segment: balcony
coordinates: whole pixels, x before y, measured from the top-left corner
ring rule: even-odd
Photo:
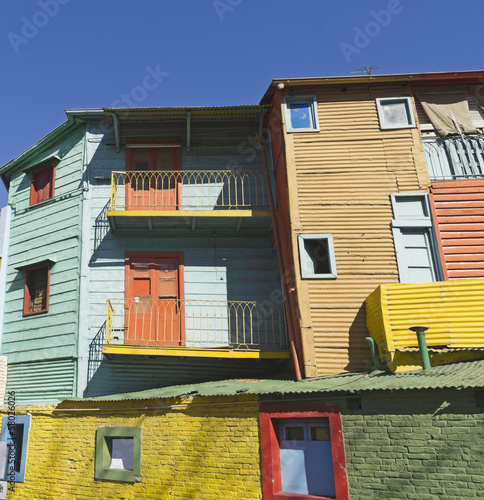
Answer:
[[[450,180],[467,179],[484,178],[484,135],[464,135],[441,138],[430,137],[422,139],[425,156],[431,180]]]
[[[130,354],[197,357],[238,358],[288,358],[283,305],[271,302],[163,299],[109,299],[107,306],[106,339],[102,352],[107,355],[118,354]]]
[[[195,230],[262,231],[266,232],[272,228],[264,173],[259,171],[195,170],[193,171],[145,171],[113,172],[111,180],[111,201],[107,215],[111,230],[156,230],[160,229]]]
[[[414,284],[401,284],[381,285],[366,298],[367,327],[371,336],[376,342],[379,348],[381,362],[386,362],[391,371],[402,371],[420,369],[421,365],[416,334],[408,329],[413,326],[427,326],[426,338],[432,365],[447,364],[452,362],[484,358],[484,280],[467,280]]]

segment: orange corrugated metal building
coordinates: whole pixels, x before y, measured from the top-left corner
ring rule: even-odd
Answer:
[[[261,103],[272,103],[272,109],[265,119],[265,134],[271,138],[277,202],[277,223],[284,263],[283,275],[289,289],[291,317],[295,319],[295,332],[298,357],[306,377],[362,370],[371,364],[371,355],[364,338],[368,335],[364,302],[366,297],[381,284],[433,281],[483,276],[484,265],[480,249],[480,225],[468,233],[470,226],[459,220],[460,228],[446,225],[450,216],[463,215],[471,225],[484,216],[480,194],[484,181],[457,181],[470,183],[471,196],[445,181],[432,183],[428,155],[428,143],[422,141],[422,135],[427,141],[440,140],[422,107],[421,98],[426,93],[469,92],[484,74],[478,72],[288,79],[274,80]],[[319,263],[310,254],[314,251],[331,254],[332,264],[327,258]],[[477,124],[484,115],[473,100],[472,118]],[[313,275],[307,273],[308,266],[317,270]],[[462,202],[468,205],[462,213]]]

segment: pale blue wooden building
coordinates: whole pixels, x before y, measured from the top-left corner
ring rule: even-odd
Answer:
[[[82,397],[132,391],[182,383],[232,378],[253,378],[279,374],[289,367],[280,273],[272,239],[272,223],[267,182],[271,183],[271,162],[264,163],[256,133],[266,110],[263,106],[67,110],[68,121],[0,169],[0,175],[8,188],[11,213],[1,354],[8,357],[8,389],[16,391],[19,402],[52,401],[72,396]]]

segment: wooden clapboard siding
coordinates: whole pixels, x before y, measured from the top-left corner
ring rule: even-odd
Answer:
[[[280,301],[282,296],[277,262],[269,231],[269,221],[264,221],[264,230],[249,237],[224,229],[222,220],[217,233],[197,228],[194,232],[188,227],[161,231],[142,229],[127,233],[113,233],[109,231],[105,211],[110,198],[110,179],[111,171],[125,171],[125,150],[116,153],[113,135],[106,135],[91,125],[89,129],[87,147],[91,188],[88,195],[90,229],[88,303],[88,336],[82,339],[87,349],[89,344],[102,329],[106,319],[108,299],[125,297],[125,252],[183,252],[185,299],[211,300]],[[178,358],[148,360],[144,357],[125,355],[93,364],[87,358],[80,360],[80,371],[86,374],[87,385],[84,394],[97,395],[203,380],[265,374],[274,369],[274,365],[263,367],[262,363],[216,360],[216,362],[192,358],[188,362]],[[161,123],[154,128],[152,124],[122,124],[123,137],[143,137],[182,138],[182,170],[262,170],[262,160],[254,145],[254,123],[192,123],[191,150],[187,151],[184,143],[186,135],[185,125]]]
[[[79,243],[82,188],[83,145],[84,129],[80,128],[63,139],[52,149],[40,153],[29,162],[32,166],[55,153],[62,159],[56,166],[54,199],[29,208],[30,194],[30,173],[19,170],[12,175],[9,196],[13,205],[8,255],[7,284],[2,345],[2,353],[9,358],[8,387],[19,394],[19,399],[26,402],[55,399],[74,395],[75,389],[75,360],[77,353],[79,286]],[[23,308],[25,272],[15,270],[19,266],[39,262],[45,259],[52,259],[56,261],[51,269],[50,278],[49,309],[47,313],[23,317]],[[29,163],[21,167],[29,168]]]
[[[448,279],[484,278],[484,180],[478,179],[468,180],[432,182],[432,194],[435,222],[440,234],[441,255]]]
[[[380,130],[375,98],[409,95],[408,87],[396,85],[351,86],[321,89],[297,88],[300,95],[317,94],[320,133],[296,133],[284,135],[288,152],[288,167],[289,187],[297,201],[290,214],[293,231],[293,253],[298,256],[295,235],[302,233],[333,233],[338,277],[334,280],[301,280],[298,268],[298,299],[303,300],[299,290],[306,291],[309,305],[309,317],[300,319],[312,328],[315,353],[319,375],[361,370],[371,362],[370,352],[364,339],[367,334],[365,322],[364,300],[380,283],[397,283],[399,278],[390,223],[393,218],[390,193],[426,191],[430,183],[417,129]]]

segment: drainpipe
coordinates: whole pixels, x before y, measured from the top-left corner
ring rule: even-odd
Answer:
[[[186,148],[187,152],[190,152],[191,144],[191,111],[187,111],[186,122]]]
[[[376,371],[386,371],[385,366],[381,363],[379,353],[378,347],[375,341],[372,337],[366,337],[365,339],[369,345],[372,357],[374,367]]]
[[[302,380],[301,372],[294,340],[294,336],[292,318],[287,285],[286,281],[284,277],[285,276],[279,235],[272,191],[270,181],[269,171],[265,155],[265,151],[261,136],[260,131],[264,114],[260,116],[259,131],[256,132],[256,136],[260,147],[266,181],[267,190],[275,241],[279,267],[283,289],[286,316],[286,320],[288,327],[289,347],[294,366],[296,377],[298,381]]]
[[[417,334],[417,337],[420,355],[422,363],[423,371],[427,373],[431,371],[431,364],[427,346],[425,334],[426,330],[428,330],[428,327],[422,326],[415,326],[408,328]]]

